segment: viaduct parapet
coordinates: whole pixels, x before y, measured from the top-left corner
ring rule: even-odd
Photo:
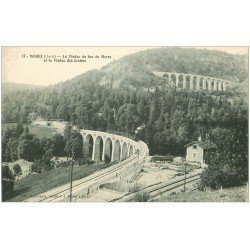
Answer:
[[[230,81],[216,78],[208,76],[197,75],[191,74],[187,74],[172,72],[159,72],[155,71],[152,73],[157,76],[166,78],[166,79],[168,83],[172,83],[174,84],[176,88],[195,90],[218,91],[226,91],[231,83]]]

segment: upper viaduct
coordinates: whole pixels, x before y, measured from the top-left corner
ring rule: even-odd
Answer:
[[[84,158],[89,158],[96,162],[104,161],[105,155],[109,157],[110,161],[116,161],[118,162],[124,160],[129,157],[136,153],[140,149],[138,142],[126,137],[120,135],[112,134],[105,132],[89,130],[81,130],[80,132],[83,138],[83,154]]]
[[[172,83],[171,82],[175,84],[176,88],[195,90],[220,91],[226,91],[228,87],[231,83],[230,81],[216,78],[212,77],[199,75],[170,72],[158,72],[154,71],[153,73],[157,76],[166,78],[168,83]]]

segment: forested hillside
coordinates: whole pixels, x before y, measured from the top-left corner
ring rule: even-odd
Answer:
[[[113,130],[133,134],[138,126],[145,125],[139,136],[143,140],[148,143],[151,153],[180,155],[184,153],[184,145],[192,140],[196,139],[199,134],[205,135],[209,134],[216,143],[221,143],[218,139],[218,134],[230,134],[231,127],[240,125],[247,126],[248,113],[247,104],[242,94],[242,88],[238,86],[248,86],[248,77],[246,56],[230,55],[226,53],[204,50],[176,48],[163,48],[148,50],[134,54],[113,62],[99,70],[90,71],[71,80],[45,88],[11,92],[3,95],[2,108],[2,122],[7,123],[14,122],[29,123],[29,113],[34,112],[47,119],[60,119],[79,126],[80,128],[102,130]],[[154,93],[149,92],[144,88],[149,86],[165,84],[164,80],[153,75],[153,70],[162,71],[170,71],[186,73],[193,73],[227,79],[238,83],[230,92],[195,92],[183,90],[177,90],[169,85],[163,90],[156,89]]]
[[[111,81],[115,85],[119,83],[123,85],[130,84],[137,87],[151,85],[157,80],[152,74],[152,71],[178,72],[195,74],[207,76],[211,76],[233,81],[240,82],[247,78],[248,67],[247,63],[247,56],[235,56],[222,52],[205,50],[188,48],[188,49],[172,47],[168,48],[152,49],[138,53],[134,55],[125,57],[118,61],[112,63],[103,68],[103,71],[107,74],[106,79]]]
[[[60,84],[60,85],[64,86],[69,84],[75,86],[85,84],[92,84],[109,85],[115,87],[121,87],[126,88],[132,86],[136,88],[142,88],[158,84],[165,83],[165,81],[158,78],[151,71],[164,71],[185,73],[198,74],[198,75],[211,76],[240,83],[248,78],[248,69],[247,56],[239,55],[233,55],[223,52],[206,50],[202,49],[169,47],[167,48],[151,49],[126,56],[105,66],[101,70],[97,70],[83,74]]]

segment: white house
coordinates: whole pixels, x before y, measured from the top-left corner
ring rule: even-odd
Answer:
[[[202,164],[204,164],[202,163],[208,164],[209,159],[218,147],[217,146],[217,145],[212,142],[208,140],[203,142],[199,136],[198,141],[196,141],[191,142],[188,144],[184,146],[188,149],[186,149],[186,161],[191,162],[198,162]]]

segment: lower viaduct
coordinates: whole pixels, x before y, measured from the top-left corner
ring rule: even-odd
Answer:
[[[106,155],[109,158],[111,162],[116,161],[118,162],[124,160],[129,157],[136,153],[140,154],[139,153],[140,148],[139,143],[129,138],[119,135],[111,134],[106,132],[87,130],[81,130],[80,132],[83,138],[83,156],[91,159],[96,162],[104,161]],[[147,147],[147,155],[149,153]]]
[[[153,73],[157,76],[166,78],[166,79],[168,83],[172,83],[174,84],[176,88],[195,90],[220,91],[226,91],[228,87],[231,83],[230,81],[216,78],[212,77],[199,75],[170,72],[158,72],[154,71]]]
[[[149,154],[149,150],[147,144],[141,141],[135,141],[129,138],[120,135],[112,134],[106,132],[87,130],[80,130],[79,132],[83,138],[83,154],[96,162],[104,160],[105,155],[109,156],[111,161],[116,161],[116,163],[110,166],[81,179],[73,181],[72,186],[72,194],[77,196],[78,194],[83,195],[87,195],[90,190],[98,190],[100,185],[112,179],[117,178],[118,175],[125,174],[133,174],[138,171],[145,161],[145,159]],[[68,183],[27,199],[24,202],[45,202],[68,201],[68,196],[70,189]]]

